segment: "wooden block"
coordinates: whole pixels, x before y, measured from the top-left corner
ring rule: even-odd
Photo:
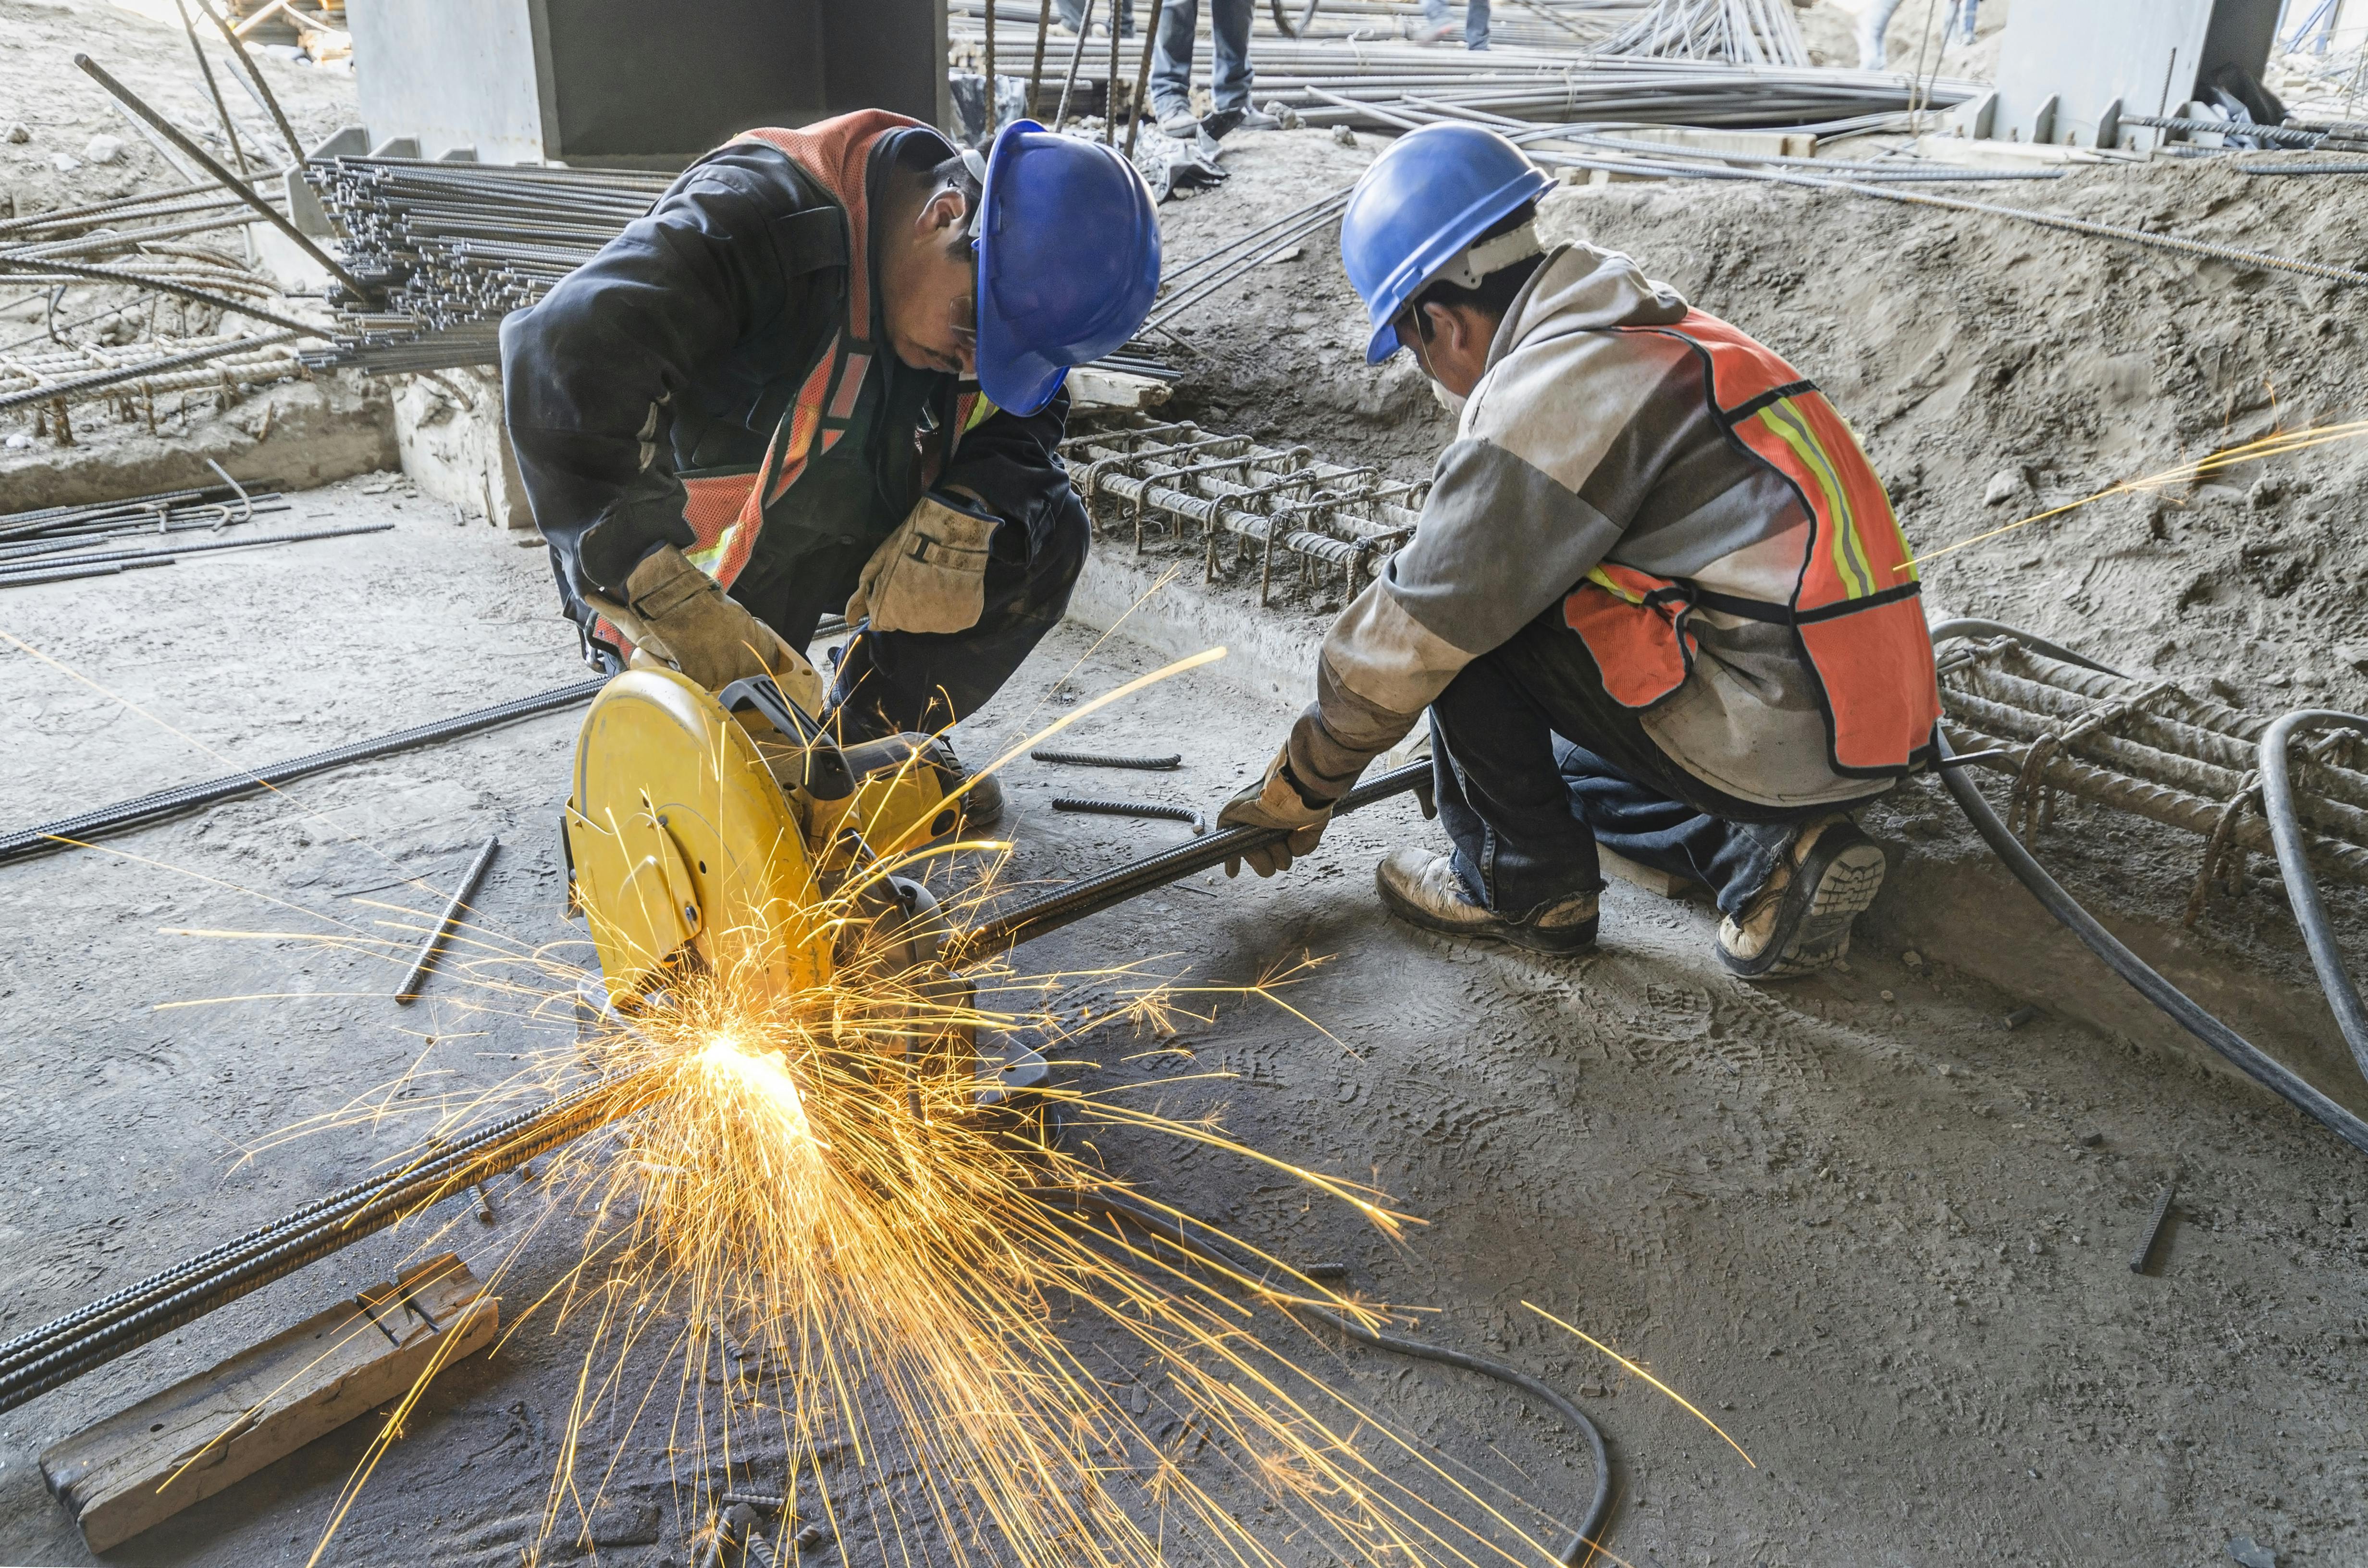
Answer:
[[[49,1489],[72,1510],[92,1551],[103,1552],[370,1410],[403,1396],[424,1377],[489,1343],[498,1325],[497,1303],[453,1254],[444,1254],[279,1334],[51,1446],[39,1460]]]
[[[1153,378],[1081,366],[1071,370],[1066,381],[1074,411],[1086,409],[1132,411],[1155,407],[1167,401],[1171,390],[1167,383]]]
[[[1683,899],[1698,885],[1691,881],[1633,861],[1598,844],[1600,867],[1604,873],[1666,898]]]
[[[1802,157],[1815,156],[1816,137],[1808,133],[1663,126],[1626,128],[1606,133],[1626,140],[1660,142],[1679,149],[1691,148],[1717,152]]]

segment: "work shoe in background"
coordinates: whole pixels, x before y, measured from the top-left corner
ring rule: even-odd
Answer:
[[[1276,115],[1253,108],[1239,110],[1240,118],[1235,129],[1265,131],[1279,131],[1285,128],[1285,121]]]
[[[1855,917],[1872,904],[1882,885],[1887,864],[1884,851],[1863,835],[1847,816],[1835,815],[1806,825],[1798,832],[1760,891],[1738,915],[1724,919],[1718,937],[1719,954],[1729,971],[1748,979],[1790,979],[1821,971],[1847,955]]]
[[[1199,127],[1199,119],[1188,103],[1173,103],[1156,106],[1156,124],[1162,134],[1175,140],[1192,141]]]
[[[1594,945],[1599,926],[1599,897],[1591,891],[1555,901],[1512,920],[1483,907],[1470,897],[1447,854],[1408,846],[1392,852],[1376,869],[1376,883],[1382,900],[1393,914],[1415,926],[1453,937],[1504,941],[1543,954],[1566,955],[1587,950]]]

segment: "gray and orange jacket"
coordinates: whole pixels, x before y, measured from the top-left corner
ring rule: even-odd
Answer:
[[[998,410],[951,374],[903,365],[886,345],[869,252],[877,198],[895,167],[928,169],[955,153],[938,132],[883,111],[861,111],[792,131],[754,131],[694,163],[650,210],[533,306],[507,317],[502,332],[507,426],[539,528],[551,544],[564,602],[593,653],[616,654],[620,639],[585,605],[586,590],[620,599],[632,568],[659,544],[674,543],[729,588],[739,576],[776,585],[797,573],[799,558],[827,551],[837,567],[887,536],[931,485],[959,485],[1039,541],[1074,498],[1055,449],[1065,427],[1066,393],[1031,417]],[[747,603],[761,617],[780,600],[763,593]],[[776,627],[795,641],[810,628]]]
[[[1674,762],[1723,793],[1766,805],[1808,805],[1864,797],[1925,760],[1940,702],[1910,554],[1881,487],[1848,428],[1815,388],[1767,349],[1648,278],[1626,257],[1573,245],[1549,256],[1507,312],[1451,447],[1441,455],[1416,535],[1330,629],[1319,657],[1316,697],[1288,742],[1292,770],[1311,794],[1338,797],[1374,756],[1395,745],[1462,669],[1546,615],[1600,667],[1606,687]]]

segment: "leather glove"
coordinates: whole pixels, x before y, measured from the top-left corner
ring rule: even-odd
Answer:
[[[1259,780],[1234,796],[1219,812],[1219,827],[1255,826],[1294,830],[1287,837],[1226,860],[1226,875],[1235,877],[1244,860],[1262,879],[1290,868],[1295,858],[1306,855],[1317,845],[1332,812],[1332,801],[1310,804],[1289,768],[1287,751],[1278,755]]]
[[[948,633],[969,630],[979,622],[984,609],[984,583],[992,535],[1001,520],[969,498],[948,494],[925,494],[905,519],[871,555],[845,609],[850,627],[868,621],[873,631]]]
[[[724,592],[723,588],[671,544],[662,546],[636,565],[627,580],[624,605],[594,598],[592,606],[636,644],[632,664],[642,668],[653,662],[676,670],[710,690],[718,692],[736,680],[769,673],[787,698],[811,715],[821,712],[825,683],[804,655]]]

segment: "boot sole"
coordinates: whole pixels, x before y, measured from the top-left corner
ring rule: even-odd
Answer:
[[[1477,924],[1455,924],[1436,916],[1401,895],[1391,884],[1376,876],[1377,891],[1387,910],[1406,923],[1436,934],[1468,940],[1502,942],[1550,956],[1566,956],[1588,950],[1595,945],[1600,920],[1592,916],[1580,925],[1550,931],[1493,917]]]
[[[1785,892],[1785,908],[1779,914],[1778,929],[1791,931],[1755,960],[1740,960],[1720,949],[1721,960],[1731,971],[1746,979],[1793,979],[1819,971],[1847,956],[1856,917],[1869,908],[1878,894],[1888,869],[1884,851],[1855,830],[1834,829],[1823,836]]]

